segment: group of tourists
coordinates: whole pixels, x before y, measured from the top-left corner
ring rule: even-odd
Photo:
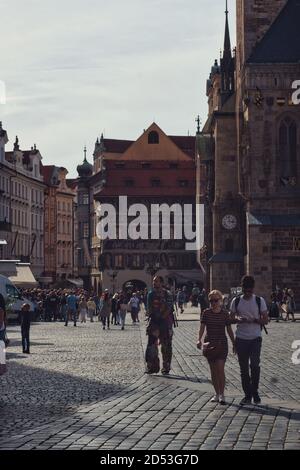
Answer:
[[[271,295],[271,303],[269,311],[269,317],[275,319],[278,323],[280,319],[284,321],[289,321],[291,316],[291,321],[296,322],[295,316],[296,306],[293,290],[288,288],[283,289],[277,288]]]
[[[255,279],[251,276],[244,276],[242,280],[242,295],[236,297],[225,305],[223,294],[217,290],[211,291],[207,297],[205,291],[195,286],[189,295],[186,288],[179,289],[173,293],[160,276],[154,276],[152,289],[148,291],[131,292],[121,291],[112,295],[106,289],[99,298],[82,290],[72,291],[55,291],[45,292],[38,290],[24,292],[42,311],[46,309],[47,315],[55,320],[59,317],[64,318],[66,327],[71,319],[76,327],[78,317],[81,323],[86,323],[88,318],[93,323],[95,316],[102,323],[103,329],[110,329],[110,325],[120,325],[124,331],[126,315],[130,311],[133,325],[139,323],[139,313],[144,303],[146,316],[146,332],[148,339],[145,357],[147,375],[160,373],[167,376],[171,370],[173,328],[177,326],[176,310],[185,306],[189,300],[193,299],[194,305],[202,305],[197,348],[202,351],[209,364],[215,394],[210,401],[225,404],[225,366],[229,350],[227,335],[231,341],[233,353],[237,355],[240,368],[242,387],[245,395],[240,405],[250,404],[253,400],[256,405],[262,402],[259,393],[260,369],[260,359],[262,344],[262,333],[266,328],[270,317],[279,318],[281,310],[286,312],[286,321],[291,316],[295,322],[295,304],[293,292],[289,289],[273,292],[269,311],[264,299],[255,295]],[[26,301],[22,307],[20,316],[23,352],[29,354],[30,350],[29,332],[30,328],[30,306]],[[0,295],[0,339],[5,340],[5,304]],[[160,367],[159,347],[161,345],[162,365]],[[232,325],[236,325],[236,333],[233,332]]]

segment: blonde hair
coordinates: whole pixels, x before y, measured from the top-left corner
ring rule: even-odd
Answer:
[[[210,301],[211,297],[215,296],[219,296],[217,297],[221,300],[223,300],[223,293],[222,295],[221,291],[217,290],[213,290],[209,293],[208,298]]]

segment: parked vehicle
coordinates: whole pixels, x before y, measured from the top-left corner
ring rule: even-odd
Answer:
[[[26,302],[30,305],[30,309],[32,320],[35,320],[34,315],[34,306],[32,302],[22,296],[18,290],[14,285],[6,276],[0,275],[0,292],[3,296],[6,303],[7,319],[8,322],[18,321],[22,305]]]

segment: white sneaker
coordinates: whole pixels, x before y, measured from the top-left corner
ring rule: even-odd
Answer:
[[[209,401],[213,403],[219,402],[219,397],[220,396],[216,395]]]
[[[226,403],[226,400],[224,395],[220,395],[219,398],[219,403],[223,405],[227,404]]]

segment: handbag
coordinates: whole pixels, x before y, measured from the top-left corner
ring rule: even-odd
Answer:
[[[212,361],[216,359],[222,352],[223,346],[221,341],[217,341],[213,342],[203,343],[203,355],[208,361]]]

